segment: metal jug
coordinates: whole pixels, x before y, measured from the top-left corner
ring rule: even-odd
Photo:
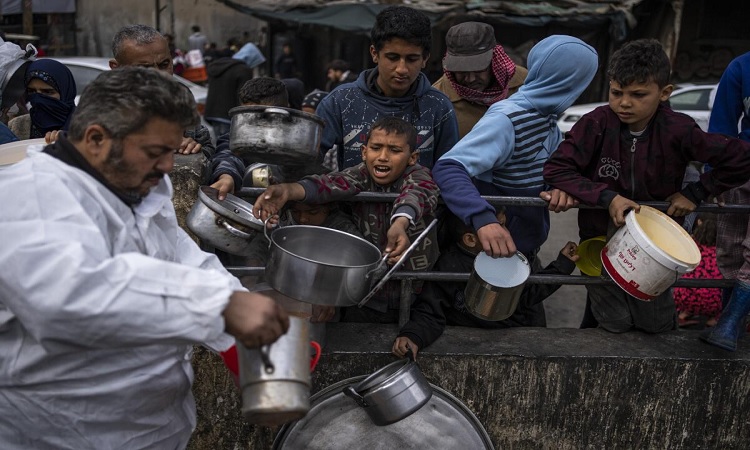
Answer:
[[[301,418],[308,412],[311,380],[310,373],[320,355],[320,347],[309,339],[309,320],[291,315],[289,330],[271,345],[258,349],[248,349],[238,342],[237,347],[239,362],[239,377],[242,394],[242,413],[250,423],[268,426],[275,426]],[[310,344],[316,349],[317,355],[310,361]]]

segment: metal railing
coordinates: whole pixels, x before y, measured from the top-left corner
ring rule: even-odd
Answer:
[[[400,280],[402,284],[400,301],[399,326],[403,326],[409,319],[410,302],[412,291],[412,281],[418,280],[431,281],[455,281],[468,282],[470,273],[454,273],[446,272],[426,271],[424,272],[397,272],[392,275],[391,280]],[[527,279],[526,284],[579,285],[616,285],[611,279],[581,275],[566,275],[532,274]],[[539,198],[527,197],[481,196],[489,203],[494,206],[514,206],[547,207],[547,202]],[[702,288],[700,287],[717,288],[732,287],[736,280],[718,279],[692,278],[694,279],[678,279],[673,287]],[[697,207],[696,212],[702,212],[744,214],[750,213],[750,205],[743,205],[727,204],[723,206],[706,203]],[[384,193],[362,192],[345,201],[352,202],[393,202],[397,197],[398,193]],[[245,267],[233,266],[226,268],[236,276],[256,276],[263,275],[265,269],[261,267]],[[264,192],[265,188],[242,188],[236,195],[245,198],[256,198]],[[669,202],[639,202],[639,204],[666,211],[669,206]],[[577,209],[603,209],[598,206],[578,205]]]

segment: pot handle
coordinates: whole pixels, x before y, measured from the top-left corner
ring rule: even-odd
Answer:
[[[274,373],[275,368],[274,364],[270,361],[270,352],[271,344],[262,346],[261,346],[259,350],[262,362],[263,362],[264,368],[265,373],[270,375]]]
[[[376,266],[376,267],[369,271],[365,274],[365,279],[369,279],[372,274],[378,272],[382,267],[385,262],[390,255],[390,253],[386,252]]]
[[[433,219],[431,223],[427,226],[406,250],[398,261],[394,265],[368,294],[358,303],[358,307],[363,307],[383,286],[390,278],[393,273],[400,268],[402,264],[406,261],[413,250],[428,233],[437,223],[439,219]]]
[[[250,240],[253,236],[234,227],[224,220],[218,218],[217,224],[224,227],[229,233],[235,236],[245,239]]]
[[[312,373],[317,365],[319,361],[321,354],[322,350],[321,347],[319,343],[315,341],[311,341],[310,344],[315,350],[315,355],[312,357],[310,365],[310,372]]]
[[[268,222],[271,218],[276,216],[270,216],[265,220],[263,222],[263,226],[264,234],[269,243],[268,247],[270,250],[272,243],[272,241],[268,233],[268,225],[267,227]],[[281,227],[280,224],[275,225],[279,228]]]
[[[516,255],[524,264],[529,265],[528,259],[519,251],[518,252],[517,250]]]
[[[287,120],[291,119],[291,115],[290,114],[286,109],[270,107],[265,109],[263,113],[264,115],[273,114],[278,114],[284,116],[284,119]]]
[[[350,397],[361,407],[368,407],[369,405],[359,393],[351,386],[347,386],[342,391],[345,395]]]

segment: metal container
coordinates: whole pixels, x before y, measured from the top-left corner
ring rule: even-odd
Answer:
[[[375,269],[380,261],[381,253],[377,247],[363,239],[338,230],[315,226],[296,225],[277,228],[270,235],[270,252],[265,272],[266,280],[271,287],[289,297],[308,303],[333,306],[351,306],[356,304],[365,296],[378,273]]]
[[[464,403],[437,385],[430,385],[433,394],[425,406],[404,419],[387,426],[376,426],[361,407],[341,392],[343,388],[360,383],[364,375],[344,380],[324,388],[311,397],[311,409],[303,419],[282,426],[273,443],[273,450],[340,450],[363,449],[429,449],[452,450],[494,450],[491,439],[479,420]]]
[[[242,393],[242,413],[250,423],[268,426],[275,426],[302,418],[310,408],[309,400],[311,380],[310,373],[311,369],[309,331],[309,320],[290,315],[290,325],[288,331],[272,344],[259,349],[250,349],[237,342],[240,386]]]
[[[354,399],[357,404],[364,409],[374,424],[381,426],[389,425],[405,418],[418,410],[429,401],[432,395],[432,389],[413,358],[411,352],[408,352],[409,358],[392,363],[375,372],[355,386],[348,386],[342,390],[344,394]]]
[[[218,190],[207,186],[201,186],[198,195],[198,199],[194,204],[186,219],[186,224],[188,228],[205,242],[227,253],[244,256],[250,256],[250,242],[264,227],[263,222],[252,215],[252,205],[230,194],[223,200],[218,200]]]
[[[475,260],[473,269],[464,292],[466,308],[475,316],[485,320],[494,321],[504,320],[512,315],[516,310],[525,282],[530,274],[530,267],[527,259],[519,251],[516,255],[506,258],[493,258],[480,251]]]
[[[286,166],[305,166],[317,163],[324,121],[315,115],[288,108],[261,106],[242,106],[229,110],[231,121],[229,146],[231,152],[247,161],[275,164]]]

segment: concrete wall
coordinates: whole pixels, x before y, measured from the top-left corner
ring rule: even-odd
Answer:
[[[436,343],[418,356],[420,368],[430,382],[448,391],[471,409],[483,425],[497,449],[622,449],[629,448],[696,449],[700,448],[745,449],[750,448],[750,340],[742,339],[739,352],[731,354],[699,342],[697,332],[679,331],[657,335],[648,335],[636,332],[616,336],[603,330],[537,329],[481,330],[449,327]],[[202,352],[195,358],[199,422],[189,449],[241,448],[270,449],[277,429],[249,426],[241,416],[239,394],[215,356]],[[397,329],[390,325],[328,323],[327,344],[313,378],[313,392],[347,378],[371,373],[395,360],[389,350]]]
[[[260,37],[260,29],[262,22],[248,15],[240,13],[215,0],[159,0],[163,9],[157,18],[155,0],[123,2],[108,2],[97,0],[78,0],[76,24],[78,29],[77,36],[78,55],[111,57],[111,39],[122,26],[139,23],[157,27],[163,32],[174,34],[178,48],[186,48],[192,25],[199,25],[203,34],[211,41],[216,41],[220,49],[230,37],[242,38],[244,32],[248,32],[251,39],[257,41]]]

